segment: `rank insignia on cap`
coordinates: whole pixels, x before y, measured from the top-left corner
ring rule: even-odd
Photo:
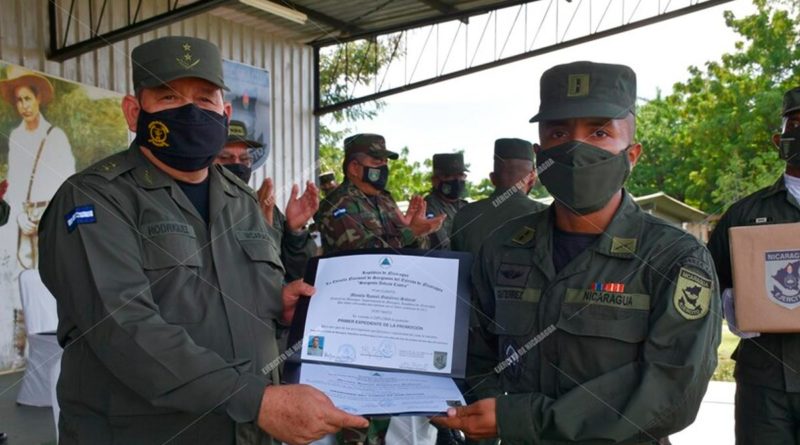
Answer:
[[[176,58],[176,61],[185,69],[190,69],[197,65],[201,61],[198,59],[194,59],[191,53],[191,45],[187,43],[183,43],[182,47],[185,52],[182,58]]]
[[[67,229],[69,233],[73,232],[79,224],[87,224],[96,222],[96,218],[94,212],[94,205],[85,205],[83,206],[78,206],[64,216]]]
[[[156,147],[160,148],[169,147],[169,144],[167,142],[167,138],[169,131],[168,127],[164,123],[160,121],[153,121],[148,124],[149,137],[148,141]]]
[[[710,304],[712,283],[710,279],[692,270],[685,268],[680,268],[673,299],[673,304],[682,317],[689,320],[693,320],[703,318],[708,313]]]
[[[573,74],[568,76],[568,88],[567,97],[575,97],[588,96],[589,92],[589,84],[590,76],[587,74]]]

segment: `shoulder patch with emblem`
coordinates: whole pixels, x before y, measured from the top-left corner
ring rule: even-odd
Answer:
[[[337,219],[347,214],[347,209],[344,207],[339,207],[341,208],[334,209],[332,213],[332,216]]]
[[[706,276],[693,270],[683,267],[679,269],[673,300],[674,305],[679,314],[688,320],[694,320],[702,318],[708,314],[711,302],[712,284],[712,280]]]

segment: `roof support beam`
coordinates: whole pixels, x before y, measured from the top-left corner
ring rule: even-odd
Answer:
[[[361,28],[325,14],[318,11],[298,4],[292,1],[286,0],[281,0],[281,3],[286,6],[297,11],[305,14],[312,20],[321,24],[332,28],[345,35],[359,34],[364,32]]]

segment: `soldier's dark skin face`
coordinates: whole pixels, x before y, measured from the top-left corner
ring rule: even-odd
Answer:
[[[642,153],[642,145],[634,142],[634,118],[632,114],[623,119],[589,118],[580,118],[552,121],[547,121],[539,123],[539,132],[541,145],[534,145],[534,149],[537,153],[567,142],[580,141],[596,146],[613,154],[618,154],[630,146],[627,155],[633,169]],[[556,215],[556,226],[563,231],[575,233],[602,233],[611,221],[622,200],[622,194],[620,189],[604,207],[597,211],[586,215],[579,215],[571,211],[558,202],[555,203]]]
[[[782,132],[790,131],[800,126],[800,110],[788,115],[783,119]],[[785,171],[788,175],[795,177],[800,177],[800,166],[794,166],[787,163]],[[777,147],[780,141],[780,134],[773,134],[772,141]]]

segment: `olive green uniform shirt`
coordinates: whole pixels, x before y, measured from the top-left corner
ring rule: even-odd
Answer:
[[[4,200],[0,199],[0,226],[4,225],[8,222],[10,211],[10,205]]]
[[[731,227],[767,224],[795,223],[800,221],[800,203],[786,190],[783,175],[774,184],[758,191],[732,205],[717,224],[711,236],[708,246],[715,262],[721,289],[733,288],[733,282],[729,244],[729,231]],[[740,341],[733,355],[736,361],[735,374],[737,382],[760,386],[793,393],[800,393],[800,334],[795,333],[789,334],[764,333],[755,338]]]
[[[268,231],[252,190],[221,166],[210,167],[209,202],[211,219],[207,225],[173,179],[152,165],[134,145],[69,178],[54,196],[40,224],[41,279],[58,301],[58,339],[64,350],[57,391],[61,411],[59,443],[104,443],[127,444],[158,443],[262,443],[268,440],[255,426],[265,386],[278,382],[277,370],[268,365],[277,357],[276,324],[282,313],[281,290],[284,272],[277,246]],[[95,222],[70,223],[75,208],[90,209]]]
[[[356,187],[352,182],[346,180],[326,197],[318,212],[318,221],[325,254],[343,250],[390,247],[397,248],[427,248],[427,241],[425,237],[416,237],[408,226],[404,225],[397,214],[398,209],[397,205],[389,192],[384,191],[376,196],[368,196]]]
[[[450,250],[451,246],[450,236],[451,230],[456,213],[466,205],[468,201],[461,199],[450,201],[444,199],[435,191],[424,197],[427,204],[427,217],[432,218],[442,214],[447,215],[442,225],[438,230],[428,235],[430,248],[437,250]]]
[[[544,210],[546,206],[530,198],[521,192],[509,189],[507,190],[497,190],[489,197],[466,205],[458,211],[453,219],[450,234],[450,246],[452,250],[470,252],[476,257],[481,245],[495,229],[514,218],[539,211]]]
[[[475,308],[468,355],[468,380],[473,398],[497,397],[497,427],[503,444],[548,444],[651,443],[689,425],[694,419],[717,361],[716,350],[720,340],[719,293],[711,259],[706,249],[694,237],[642,211],[625,192],[622,203],[604,234],[556,274],[552,262],[554,209],[520,217],[502,226],[484,243],[473,273]]]
[[[275,207],[273,212],[273,222],[270,228],[276,238],[277,245],[280,245],[280,255],[282,263],[286,270],[285,279],[288,282],[303,278],[308,260],[316,254],[316,245],[310,235],[309,231],[305,230],[298,233],[293,233],[286,224],[286,218],[279,208]]]

